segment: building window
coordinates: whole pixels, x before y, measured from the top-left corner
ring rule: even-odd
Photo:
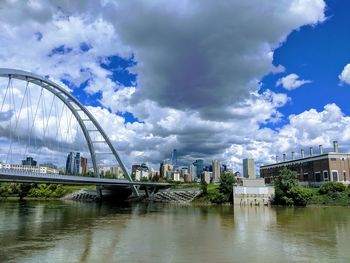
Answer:
[[[332,174],[333,181],[338,181],[338,171],[334,170],[333,169]]]
[[[324,181],[329,181],[328,172],[329,171],[323,171],[323,177]]]
[[[331,158],[331,161],[336,161],[336,158]]]
[[[304,181],[308,181],[309,177],[308,179],[308,173],[304,173],[303,176]]]
[[[315,172],[315,178],[316,182],[320,182],[321,180],[321,173],[319,172]]]
[[[346,176],[346,171],[343,171],[343,181],[347,181]]]

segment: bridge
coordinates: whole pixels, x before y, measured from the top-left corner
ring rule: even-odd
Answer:
[[[48,79],[29,72],[12,69],[0,68],[0,97],[1,106],[0,111],[0,159],[1,163],[0,174],[0,182],[9,182],[46,183],[80,185],[96,185],[98,194],[101,194],[101,187],[130,188],[134,196],[139,196],[139,188],[147,189],[165,188],[171,186],[166,183],[145,182],[133,181],[128,171],[125,167],[115,147],[94,115],[66,88]],[[51,173],[46,171],[40,172],[34,169],[30,170],[24,165],[12,165],[29,156],[34,156],[37,161],[48,163],[52,166],[57,165],[63,167],[66,154],[75,152],[80,154],[70,160],[68,155],[64,174]],[[117,167],[121,170],[122,178],[106,178],[101,171],[101,167]],[[83,163],[81,155],[86,156],[86,168],[91,176],[79,176],[79,169]],[[75,175],[67,172],[73,166]]]

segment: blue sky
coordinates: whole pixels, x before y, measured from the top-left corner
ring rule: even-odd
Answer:
[[[299,30],[293,31],[288,37],[285,43],[280,47],[275,50],[274,55],[273,62],[276,66],[280,64],[286,68],[285,72],[277,74],[270,74],[262,79],[262,90],[268,88],[278,92],[287,92],[282,87],[275,87],[276,81],[281,77],[291,73],[295,73],[303,79],[311,80],[313,82],[304,85],[297,89],[286,93],[292,100],[279,110],[284,114],[285,118],[292,114],[299,114],[304,111],[313,108],[319,111],[328,103],[336,103],[342,110],[345,114],[350,115],[350,109],[349,99],[350,95],[350,88],[347,84],[341,85],[338,76],[345,66],[350,60],[350,19],[349,15],[350,5],[350,1],[326,1],[327,5],[326,14],[327,20],[321,24],[314,26],[304,26]],[[280,123],[273,125],[277,128],[288,120],[284,120]]]

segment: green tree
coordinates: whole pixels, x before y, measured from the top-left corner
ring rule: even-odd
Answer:
[[[20,185],[19,183],[19,188],[18,195],[20,199],[21,200],[28,195],[29,192],[32,187],[32,185],[28,183],[21,183]]]
[[[274,179],[275,195],[274,202],[275,204],[288,205],[306,206],[307,202],[310,200],[311,196],[308,192],[303,189],[299,187],[299,183],[297,179],[298,174],[294,171],[290,170],[286,168],[282,168],[279,172],[278,176]]]
[[[152,182],[158,182],[160,178],[159,175],[155,174],[157,175],[154,175],[151,179]]]
[[[311,194],[304,189],[303,189],[299,187],[292,187],[292,188],[288,190],[287,195],[292,201],[292,205],[301,206],[306,206],[308,202],[311,198]],[[289,203],[288,205],[290,205]]]
[[[200,186],[202,193],[202,195],[205,196],[208,194],[208,185],[206,181],[204,180],[202,180],[201,183],[201,188]]]
[[[237,181],[233,174],[231,173],[223,173],[220,177],[220,181],[219,192],[229,197],[232,194],[233,190],[233,184],[237,182]]]
[[[214,192],[210,197],[210,201],[213,203],[218,204],[224,203],[228,201],[227,198],[227,196],[220,192],[216,192],[218,191]]]
[[[141,177],[140,181],[143,182],[148,182],[149,181],[148,177]]]

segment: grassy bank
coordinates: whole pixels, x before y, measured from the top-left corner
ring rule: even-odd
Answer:
[[[192,201],[195,203],[204,203],[211,204],[211,200],[219,193],[219,185],[213,184],[209,184],[207,187],[207,193],[203,193],[197,197]]]
[[[171,182],[172,184],[171,189],[189,189],[191,188],[198,189],[200,188],[200,184],[195,182],[191,183],[185,183],[175,182]]]
[[[316,205],[337,206],[350,206],[350,189],[348,188],[347,188],[343,191],[332,191],[328,193],[324,194],[320,194],[320,188],[305,188],[305,190],[309,193],[311,197],[307,204],[308,206],[311,205]]]
[[[68,194],[78,191],[83,188],[88,188],[92,189],[96,187],[92,186],[71,186],[56,184],[39,184],[17,183],[0,183],[0,197],[3,198],[38,199],[58,199],[63,197]]]

